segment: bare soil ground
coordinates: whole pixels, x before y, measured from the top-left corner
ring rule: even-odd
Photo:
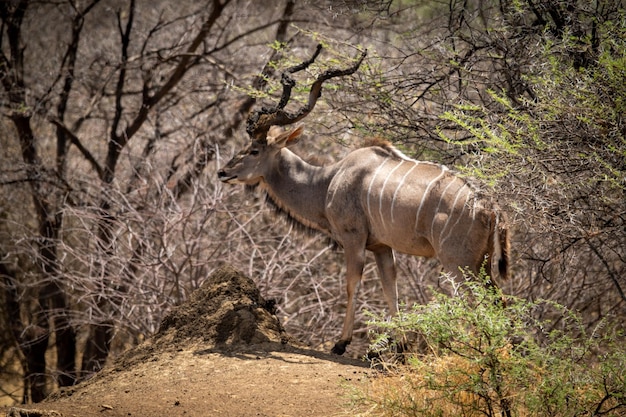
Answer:
[[[174,309],[163,321],[158,333],[141,345],[128,351],[109,366],[87,381],[56,394],[44,402],[30,406],[3,410],[7,416],[99,416],[154,416],[159,415],[182,416],[329,416],[354,415],[357,411],[349,404],[351,387],[372,373],[367,363],[305,348],[289,338],[273,313],[273,306],[262,298],[252,281],[234,269],[226,267],[217,271],[192,296],[188,302]]]

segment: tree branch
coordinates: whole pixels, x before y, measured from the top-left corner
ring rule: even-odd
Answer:
[[[124,87],[125,83],[128,58],[128,49],[130,42],[130,35],[132,28],[134,18],[135,0],[131,0],[129,8],[129,15],[126,23],[126,27],[122,29],[121,14],[118,10],[118,24],[121,37],[122,47],[122,56],[117,85],[115,91],[115,110],[110,132],[110,137],[103,181],[108,182],[112,181],[115,168],[121,150],[126,144],[128,139],[124,133],[118,135],[118,129],[123,112],[122,98],[124,94]]]
[[[208,35],[230,0],[224,0],[223,3],[218,0],[213,0],[213,7],[211,13],[205,22],[204,22],[200,31],[193,40],[187,49],[185,54],[181,56],[179,63],[170,76],[160,89],[150,96],[148,81],[145,81],[142,90],[142,104],[137,114],[133,120],[119,136],[116,132],[117,123],[114,123],[111,133],[112,140],[109,145],[109,153],[107,157],[107,163],[105,167],[105,180],[112,179],[112,174],[121,150],[141,127],[147,118],[150,110],[168,94],[181,80],[189,69],[191,60],[196,50]],[[122,85],[118,82],[118,92],[121,92]],[[116,104],[116,112],[118,107],[122,108]]]
[[[178,84],[184,76],[190,67],[189,63],[195,55],[194,53],[207,36],[217,20],[221,15],[224,8],[231,0],[225,0],[223,5],[219,0],[214,0],[212,12],[202,26],[200,31],[187,49],[185,54],[182,55],[179,63],[163,86],[151,96],[145,95],[143,101],[143,105],[134,121],[129,126],[124,133],[127,138],[132,137],[139,129],[145,120],[150,109],[156,104]]]
[[[82,153],[85,158],[92,166],[97,173],[100,179],[104,179],[104,170],[95,158],[90,152],[90,151],[83,146],[79,138],[66,126],[65,126],[61,120],[55,117],[52,117],[48,119],[53,124],[68,137],[71,143]]]
[[[59,95],[59,101],[57,107],[57,117],[59,121],[64,120],[66,110],[75,77],[75,66],[77,57],[80,38],[84,22],[84,18],[100,0],[93,0],[87,5],[83,11],[76,10],[76,15],[72,21],[72,29],[71,40],[62,61],[58,77],[64,72],[62,68],[67,67],[64,83],[61,91]],[[65,169],[65,163],[67,151],[66,138],[63,129],[58,128],[57,133],[57,149],[56,162],[58,175],[62,176]]]
[[[168,188],[176,200],[189,190],[193,179],[198,177],[207,165],[209,161],[213,159],[211,155],[212,149],[210,144],[205,138],[202,143],[200,155],[196,155],[193,168],[186,172],[179,178],[175,180],[168,181]],[[234,131],[235,132],[258,99],[248,95],[240,103],[231,120],[222,131],[220,137],[223,141],[231,137]],[[289,0],[286,4],[283,13],[276,30],[275,39],[281,43],[287,43],[287,31],[293,15],[295,4],[295,0]],[[267,85],[267,81],[275,71],[274,67],[271,63],[277,61],[281,53],[279,49],[275,49],[265,64],[260,74],[256,77],[252,83],[252,87],[259,90]],[[172,163],[173,167],[178,156],[177,156]],[[175,168],[172,168],[171,172],[175,172]]]

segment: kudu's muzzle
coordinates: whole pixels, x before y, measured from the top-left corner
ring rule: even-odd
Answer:
[[[233,180],[236,179],[236,176],[232,176],[227,173],[224,169],[220,169],[217,173],[218,179],[223,182],[228,182]]]

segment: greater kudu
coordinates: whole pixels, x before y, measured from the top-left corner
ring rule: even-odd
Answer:
[[[449,273],[460,276],[462,267],[477,275],[482,266],[491,277],[491,262],[497,263],[500,278],[506,278],[509,244],[504,216],[490,199],[485,197],[467,181],[440,164],[412,160],[386,142],[353,151],[342,160],[330,166],[312,166],[286,148],[296,143],[303,127],[284,132],[278,127],[293,123],[307,115],[314,106],[325,79],[355,72],[365,54],[354,66],[346,71],[330,71],[321,75],[312,86],[308,105],[295,114],[285,112],[284,107],[289,98],[289,91],[294,82],[283,74],[283,97],[278,107],[255,113],[248,121],[248,131],[253,141],[218,171],[219,180],[227,183],[260,186],[274,205],[296,222],[327,235],[344,249],[347,272],[347,310],[340,339],[331,351],[342,355],[352,338],[355,310],[355,298],[362,276],[367,250],[373,252],[381,277],[383,293],[392,315],[398,311],[394,250],[413,255],[437,258]],[[491,278],[487,285],[496,286]]]

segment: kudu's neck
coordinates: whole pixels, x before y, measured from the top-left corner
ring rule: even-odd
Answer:
[[[293,220],[306,227],[329,233],[330,227],[324,210],[327,191],[334,172],[333,167],[320,167],[309,164],[284,147],[280,152],[264,182],[263,187],[267,193],[269,198],[276,207],[285,213]]]

